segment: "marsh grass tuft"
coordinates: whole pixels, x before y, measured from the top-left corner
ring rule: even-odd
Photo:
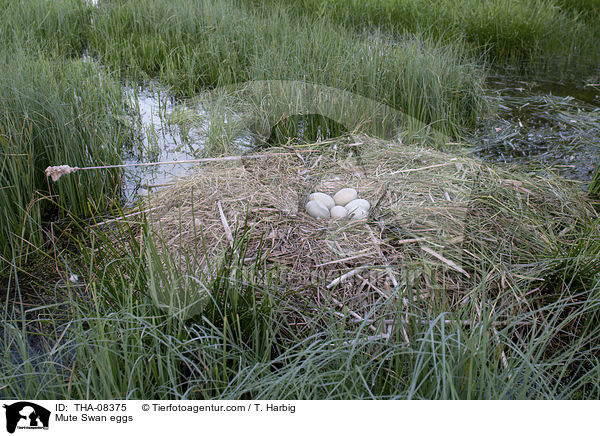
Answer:
[[[46,166],[66,163],[77,166],[120,163],[121,153],[129,135],[119,120],[123,107],[120,85],[94,64],[81,61],[52,61],[18,52],[10,54],[4,52],[0,56],[3,72],[0,83],[0,157],[2,164],[0,171],[0,202],[3,212],[0,218],[0,254],[9,259],[12,248],[19,256],[39,246],[43,239],[40,225],[42,219],[53,215],[60,209],[82,216],[105,208],[119,197],[120,175],[118,171],[106,171],[94,174],[79,174],[69,179],[65,178],[51,185],[44,175]]]
[[[600,195],[600,165],[597,165],[597,166],[592,176],[592,179],[589,187],[589,191],[590,195],[596,196]]]
[[[495,0],[483,2],[475,0],[446,0],[442,1],[424,0],[350,0],[296,0],[283,2],[279,0],[263,1],[245,0],[266,15],[273,6],[284,8],[296,17],[311,16],[327,17],[337,24],[362,31],[367,27],[393,33],[422,33],[428,37],[440,38],[448,44],[464,41],[473,50],[499,66],[507,63],[524,71],[556,75],[566,74],[573,71],[597,74],[599,21],[593,18],[598,16],[598,3],[594,0]]]
[[[141,78],[156,75],[169,83],[176,94],[183,96],[195,95],[206,89],[241,84],[254,81],[303,81],[315,85],[328,86],[380,102],[427,123],[437,123],[436,128],[447,134],[458,134],[463,127],[473,124],[485,105],[482,92],[484,71],[460,44],[446,45],[417,36],[403,38],[397,42],[378,34],[367,40],[353,31],[334,25],[326,19],[306,17],[297,21],[281,8],[274,8],[267,14],[258,13],[249,8],[227,0],[216,2],[166,2],[145,0],[140,2],[102,2],[94,14],[94,23],[90,39],[90,51],[104,64]]]
[[[54,57],[63,57],[74,58],[82,56],[88,44],[88,33],[91,21],[92,7],[86,0],[68,0],[40,1],[34,0],[22,1],[0,0],[0,29],[0,41],[7,47],[19,47],[33,54],[43,54]]]
[[[83,282],[79,285],[65,283],[60,293],[69,297],[58,304],[19,310],[4,310],[0,341],[4,344],[0,358],[0,398],[75,399],[456,399],[584,399],[600,395],[597,370],[600,330],[597,321],[600,304],[598,279],[573,294],[567,285],[559,299],[516,311],[505,303],[517,289],[508,289],[497,295],[488,294],[484,282],[471,290],[472,301],[481,301],[480,312],[473,318],[472,304],[448,308],[441,293],[431,296],[430,312],[424,313],[421,304],[404,288],[393,289],[389,298],[379,298],[364,307],[359,323],[327,297],[319,303],[290,300],[278,285],[276,271],[267,271],[261,262],[247,263],[249,228],[242,226],[235,231],[233,244],[207,277],[198,277],[212,297],[207,310],[183,321],[175,305],[168,311],[152,302],[151,283],[143,246],[154,243],[152,239],[140,240],[141,228],[126,226],[120,228],[97,230],[87,237],[97,238],[98,245],[81,240],[89,265],[80,264]],[[371,326],[378,325],[383,316],[398,320],[384,330],[371,331]],[[184,277],[188,271],[169,265],[170,272]],[[108,243],[115,238],[128,243],[119,247]],[[190,253],[181,265],[194,263],[194,254]]]

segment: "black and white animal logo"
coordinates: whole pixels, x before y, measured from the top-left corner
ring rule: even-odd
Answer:
[[[6,410],[6,428],[9,433],[14,433],[17,427],[27,429],[48,429],[51,412],[43,407],[31,402],[18,402],[10,405],[2,405]]]

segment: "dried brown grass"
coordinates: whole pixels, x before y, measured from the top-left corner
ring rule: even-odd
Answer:
[[[564,244],[576,237],[578,226],[596,215],[582,193],[559,178],[519,175],[463,156],[364,137],[355,137],[350,140],[271,149],[265,158],[218,162],[200,166],[194,176],[154,195],[151,200],[151,221],[157,237],[162,237],[173,254],[199,253],[201,269],[214,264],[231,244],[233,229],[246,223],[250,230],[247,263],[262,262],[279,268],[281,287],[289,295],[318,301],[332,297],[358,317],[368,301],[389,297],[397,289],[425,302],[444,293],[449,308],[468,301],[474,290],[485,284],[491,295],[513,295],[511,303],[534,304],[535,290],[542,290],[544,277],[539,277],[540,263],[551,256],[556,244]],[[359,221],[318,221],[303,213],[309,193],[319,190],[331,194],[343,187],[353,187],[373,205],[369,217]]]

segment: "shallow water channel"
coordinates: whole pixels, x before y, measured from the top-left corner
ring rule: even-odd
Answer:
[[[490,76],[487,82],[486,96],[494,109],[492,114],[483,118],[468,140],[473,146],[471,151],[474,156],[489,162],[511,164],[527,170],[556,172],[567,178],[582,182],[582,188],[586,188],[595,167],[600,160],[600,84],[572,86],[550,81],[523,81],[505,76]],[[207,140],[207,129],[211,121],[206,110],[200,106],[175,101],[165,89],[152,83],[148,88],[128,88],[128,97],[134,112],[133,120],[138,130],[140,147],[125,158],[125,163],[133,163],[179,161],[197,158]],[[149,189],[161,189],[171,184],[175,178],[184,176],[193,171],[194,164],[163,165],[131,168],[125,172],[125,192],[128,203],[147,193]],[[194,112],[194,123],[183,125],[175,114],[183,111]]]
[[[124,157],[124,164],[135,164],[155,162],[182,161],[196,158],[192,143],[186,135],[182,132],[180,127],[169,123],[169,116],[175,109],[177,102],[168,93],[165,89],[156,84],[151,84],[145,87],[130,87],[126,89],[126,95],[133,112],[132,123],[139,136],[138,140],[139,146]],[[127,203],[131,203],[137,196],[143,196],[151,189],[156,189],[168,186],[175,179],[189,174],[193,168],[193,164],[180,163],[182,164],[146,166],[133,166],[126,169],[124,176],[125,181],[124,192]]]
[[[551,170],[559,173],[567,178],[583,182],[584,188],[589,183],[594,169],[600,160],[600,84],[576,86],[551,81],[525,82],[501,76],[491,76],[487,83],[487,97],[495,109],[495,114],[483,119],[470,141],[474,145],[473,154],[486,161],[513,164],[535,170]]]

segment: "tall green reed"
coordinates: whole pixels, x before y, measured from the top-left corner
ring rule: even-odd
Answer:
[[[128,131],[119,118],[123,113],[120,84],[95,64],[82,61],[52,61],[18,52],[0,54],[0,63],[3,73],[0,79],[0,175],[1,184],[0,201],[3,212],[0,218],[0,254],[11,260],[11,249],[16,250],[17,256],[24,255],[42,243],[41,219],[50,217],[60,210],[83,216],[105,208],[118,196],[120,181],[119,171],[85,172],[63,178],[54,183],[46,179],[44,171],[47,166],[64,164],[80,167],[120,163],[120,153],[127,140]]]
[[[447,46],[418,36],[396,41],[378,34],[368,40],[355,32],[335,25],[327,19],[306,17],[301,20],[294,19],[282,8],[274,8],[264,15],[231,1],[204,1],[200,2],[144,0],[136,2],[103,2],[94,15],[93,27],[90,37],[90,50],[103,63],[141,77],[156,75],[170,83],[177,94],[187,96],[195,95],[205,89],[254,81],[293,80],[336,88],[381,102],[403,112],[425,123],[435,123],[439,130],[449,134],[458,134],[465,125],[472,125],[485,106],[482,88],[484,72],[460,45]]]
[[[91,17],[92,6],[86,0],[67,0],[45,1],[32,0],[22,1],[0,0],[0,40],[7,50],[13,47],[23,47],[33,53],[43,53],[50,56],[80,57],[88,45],[88,34]]]
[[[294,0],[288,3],[275,0],[264,2],[249,0],[258,10],[267,10],[276,5],[285,7],[296,16],[327,16],[335,22],[362,31],[365,27],[405,33],[419,32],[430,37],[440,38],[449,43],[464,41],[474,50],[500,66],[506,63],[519,67],[523,61],[525,69],[541,72],[554,68],[553,74],[559,73],[556,68],[563,70],[574,68],[584,72],[592,71],[598,63],[598,44],[592,42],[599,29],[597,23],[565,12],[563,8],[588,11],[592,9],[585,1],[579,2],[543,0],[520,0],[516,1],[498,0],[482,2],[478,1],[448,0],[441,1],[425,0],[372,0],[368,1],[310,0]]]
[[[600,13],[600,3],[596,0],[555,0],[557,5],[562,9],[566,11],[571,12],[575,14],[579,14],[582,18],[587,19],[592,19]]]
[[[436,301],[427,312],[407,287],[394,289],[390,298],[377,300],[364,307],[362,322],[354,323],[327,300],[301,308],[278,286],[277,273],[261,261],[268,253],[252,252],[254,260],[248,261],[247,227],[242,226],[235,232],[233,245],[220,258],[206,265],[202,253],[169,254],[159,233],[153,236],[150,227],[124,224],[111,230],[97,226],[80,241],[85,261],[76,265],[83,284],[66,284],[61,293],[69,296],[59,312],[47,307],[28,309],[30,318],[4,312],[4,354],[0,355],[0,397],[15,398],[246,399],[577,399],[596,397],[600,392],[596,368],[600,328],[597,321],[600,305],[598,265],[590,276],[585,265],[568,253],[555,255],[564,261],[540,264],[540,277],[551,271],[577,275],[580,267],[588,279],[583,286],[567,281],[555,298],[527,306],[513,298],[516,289],[489,295],[484,281],[472,289],[470,303],[449,307],[445,289],[435,294]],[[34,350],[29,344],[41,319],[55,326],[45,333],[46,343]],[[597,234],[588,234],[586,250],[597,250]],[[183,306],[175,296],[185,294],[196,297]],[[482,277],[494,267],[481,258]],[[311,322],[298,329],[296,312]],[[381,320],[396,319],[389,330]],[[197,302],[202,302],[199,311],[187,311]],[[47,309],[48,317],[30,316]],[[156,291],[164,292],[163,297],[157,305]]]
[[[600,195],[600,165],[598,165],[592,176],[592,179],[589,187],[589,191],[590,195],[596,196]]]

